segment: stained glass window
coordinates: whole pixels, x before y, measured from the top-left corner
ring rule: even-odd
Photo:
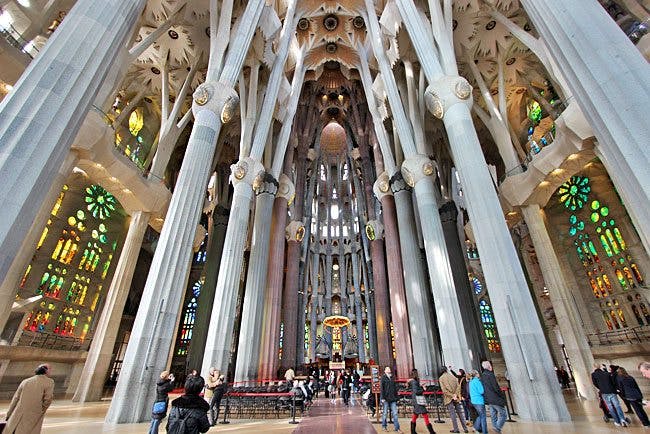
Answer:
[[[191,289],[192,295],[189,301],[185,307],[185,310],[182,318],[181,327],[177,349],[177,355],[188,355],[189,346],[192,336],[196,318],[197,305],[197,301],[204,283],[204,278],[202,277],[193,284]]]
[[[574,176],[570,178],[570,180],[560,186],[558,192],[560,202],[563,203],[566,208],[572,211],[580,210],[584,206],[588,199],[588,195],[591,190],[588,177]]]
[[[98,185],[92,185],[86,188],[86,194],[85,201],[88,205],[87,206],[88,211],[90,211],[93,217],[103,220],[109,217],[115,209],[117,202],[114,196],[106,191],[105,189]]]
[[[283,353],[284,335],[284,325],[281,321],[280,325],[279,342],[278,359],[281,360],[282,358]]]
[[[471,281],[474,292],[476,295],[481,294],[481,293],[483,290],[483,286],[478,278],[474,276],[474,277],[471,278]]]
[[[484,298],[479,301],[479,307],[480,315],[484,331],[487,340],[489,352],[500,352],[501,350],[500,344],[497,335],[495,322],[490,303]]]

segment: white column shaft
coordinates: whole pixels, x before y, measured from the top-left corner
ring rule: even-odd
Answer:
[[[565,279],[543,218],[543,212],[537,204],[521,206],[521,211],[528,228],[545,282],[548,289],[560,332],[570,361],[572,366],[578,392],[582,397],[591,400],[596,399],[590,376],[591,370],[594,360],[583,328],[578,321],[579,316],[573,307],[573,302],[570,295],[571,290]]]
[[[173,347],[177,318],[182,307],[187,275],[189,271],[193,243],[205,195],[205,188],[210,172],[218,135],[222,124],[217,115],[209,110],[202,110],[197,114],[180,171],[147,279],[118,382],[106,419],[110,423],[140,422],[150,418],[151,404],[155,396],[155,385],[160,372],[168,368],[168,356]]]
[[[74,402],[100,401],[104,385],[109,368],[125,304],[131,287],[131,283],[141,248],[144,235],[148,225],[150,214],[142,211],[132,213],[130,224],[118,263],[106,297],[101,316],[94,330],[93,338],[83,370],[73,398]]]

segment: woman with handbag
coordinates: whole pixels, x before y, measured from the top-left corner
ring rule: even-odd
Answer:
[[[168,401],[168,393],[172,391],[174,387],[174,376],[168,371],[164,371],[160,374],[160,378],[157,382],[156,387],[156,397],[152,409],[152,420],[148,434],[158,434],[158,429],[161,422],[167,415]]]
[[[430,434],[436,434],[429,420],[428,413],[426,406],[426,399],[424,395],[424,390],[419,382],[419,378],[417,369],[413,369],[411,372],[411,377],[408,381],[408,386],[411,391],[411,395],[413,408],[413,412],[411,420],[411,434],[416,434],[416,423],[418,416],[422,416],[429,433]]]

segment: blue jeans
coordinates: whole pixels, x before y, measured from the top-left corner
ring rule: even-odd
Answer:
[[[487,422],[487,416],[486,409],[484,404],[472,404],[476,410],[478,414],[478,416],[474,422],[474,428],[481,433],[486,434],[488,433]]]
[[[381,423],[383,428],[387,428],[387,416],[389,405],[391,411],[394,428],[397,432],[400,428],[398,417],[398,413],[397,402],[388,402],[384,400],[382,403],[383,409],[382,414],[382,418]]]
[[[612,417],[614,418],[615,422],[619,423],[625,422],[625,417],[622,410],[617,394],[602,394],[602,397]]]
[[[161,424],[162,420],[163,419],[156,419],[152,418],[150,429],[149,428],[148,434],[158,434],[159,432],[159,425]]]
[[[496,431],[500,433],[503,426],[507,418],[507,412],[505,406],[493,405],[489,405],[493,427]]]

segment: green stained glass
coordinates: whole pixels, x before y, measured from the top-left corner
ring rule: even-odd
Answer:
[[[581,261],[584,261],[584,256],[581,248],[579,247],[576,248],[577,254],[578,256]]]
[[[103,187],[94,184],[86,188],[86,194],[85,201],[87,204],[87,210],[90,211],[94,218],[98,218],[101,220],[108,218],[115,209],[117,202],[114,196],[108,192]]]
[[[616,241],[610,229],[606,229],[605,233],[614,253],[614,254],[618,255],[620,253],[617,242]]]
[[[593,256],[597,256],[597,252],[594,245],[591,241],[588,242],[589,250]]]
[[[612,250],[609,245],[605,236],[606,235],[600,235],[600,240],[603,247],[608,257],[609,257],[613,256],[612,251]]]
[[[615,225],[615,221],[614,219],[610,219],[609,222],[610,225],[613,226]]]
[[[600,208],[600,214],[604,217],[608,216],[609,212],[609,211],[608,207],[604,206]]]
[[[607,222],[606,221],[602,221],[601,225],[603,228],[607,226]]]
[[[577,224],[577,228],[580,232],[581,231],[584,229],[585,225],[583,221],[579,221]]]
[[[591,217],[592,222],[597,223],[599,221],[600,217],[598,213],[595,212],[591,214],[590,219]]]
[[[100,242],[104,243],[104,245],[107,241],[107,236],[105,234],[101,234],[100,236],[99,234],[99,238]]]
[[[621,257],[620,259],[619,257],[619,262],[620,264],[624,264],[625,263],[625,259]]]
[[[84,220],[85,218],[85,214],[83,210],[78,210],[76,214],[77,218],[80,220]]]
[[[575,236],[577,232],[576,228],[575,227],[571,227],[569,230],[569,235],[571,236]]]
[[[97,230],[93,230],[92,233],[92,237],[93,239],[97,239],[99,236],[99,234]]]
[[[588,200],[588,195],[590,190],[588,177],[574,176],[558,188],[558,195],[560,203],[563,203],[566,208],[572,211],[576,211],[577,209],[581,209]]]
[[[613,230],[614,235],[616,238],[622,250],[626,250],[626,244],[618,228],[615,227]]]
[[[602,232],[602,228],[598,227],[596,230],[597,233],[601,233]]]
[[[101,233],[106,233],[107,230],[105,225],[102,223],[100,223],[98,228]]]
[[[591,209],[594,210],[598,210],[596,209],[600,208],[600,202],[597,200],[593,200],[591,204]]]
[[[569,218],[570,225],[571,224],[576,224],[577,220],[577,218],[573,213]]]
[[[530,120],[536,124],[540,122],[542,118],[542,109],[540,105],[537,101],[533,100],[531,100],[528,105],[527,108],[527,116]]]

